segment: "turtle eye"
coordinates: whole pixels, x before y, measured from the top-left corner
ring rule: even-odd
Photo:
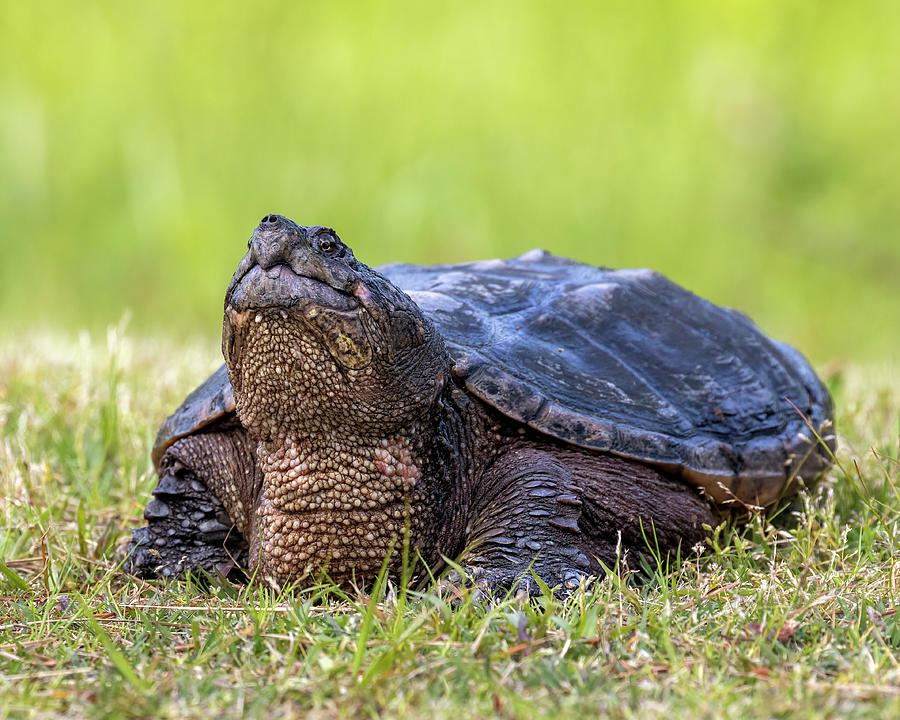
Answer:
[[[333,240],[325,236],[318,244],[320,251],[324,252],[329,254],[333,252],[337,249],[337,243]]]

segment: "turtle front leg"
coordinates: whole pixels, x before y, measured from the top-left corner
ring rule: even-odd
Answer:
[[[666,556],[682,548],[688,550],[707,536],[703,525],[714,526],[719,520],[712,508],[695,490],[639,462],[582,451],[517,445],[486,469],[473,503],[468,536],[470,550],[461,560],[480,588],[489,591],[517,587],[531,595],[539,592],[531,571],[549,585],[567,591],[577,586],[581,578],[603,574],[603,566],[612,567],[619,561],[650,553]]]
[[[558,454],[520,445],[501,456],[487,468],[474,494],[468,526],[467,541],[468,549],[460,561],[478,588],[488,593],[515,589],[530,594],[537,594],[539,589],[532,572],[549,585],[567,588],[577,585],[582,577],[596,573],[600,568],[591,558],[578,526],[582,506],[581,493],[577,477]]]
[[[154,497],[145,509],[144,516],[149,524],[134,530],[124,568],[141,577],[179,577],[191,570],[240,578],[248,567],[249,551],[247,539],[252,538],[257,504],[262,480],[252,447],[243,428],[235,422],[225,422],[178,440],[166,452],[158,465],[159,483],[152,492]]]

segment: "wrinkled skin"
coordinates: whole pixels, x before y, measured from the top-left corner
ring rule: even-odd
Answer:
[[[460,561],[485,588],[509,588],[531,568],[550,585],[571,585],[628,555],[646,552],[648,536],[656,553],[694,546],[719,516],[698,493],[676,479],[638,462],[570,446],[517,425],[456,387],[442,338],[409,297],[355,257],[330,228],[299,226],[281,216],[269,215],[258,225],[225,295],[223,349],[240,424],[226,418],[172,444],[159,463],[161,482],[147,511],[149,526],[136,532],[131,568],[142,574],[178,574],[192,568],[225,572],[242,565],[254,577],[276,587],[324,570],[337,583],[370,582],[390,552],[390,572],[399,576],[403,536],[428,568],[438,572],[445,558]]]

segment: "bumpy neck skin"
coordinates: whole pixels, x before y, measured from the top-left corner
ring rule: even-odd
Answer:
[[[430,382],[416,382],[419,391],[405,400],[401,388],[385,401],[369,401],[363,392],[348,396],[347,388],[364,387],[367,369],[354,370],[338,366],[326,349],[278,311],[269,310],[233,320],[243,323],[240,374],[234,380],[239,418],[257,444],[257,456],[264,478],[257,514],[258,525],[251,555],[251,571],[258,566],[262,579],[279,586],[322,569],[337,583],[372,580],[392,547],[391,572],[400,575],[404,532],[409,531],[410,559],[419,556],[434,569],[444,555],[454,557],[461,550],[470,463],[464,448],[471,430],[465,397],[443,378],[449,378],[449,360],[409,369]]]
[[[335,582],[372,580],[389,551],[394,550],[390,566],[392,574],[401,574],[403,534],[408,530],[410,558],[420,557],[433,569],[440,563],[442,555],[456,556],[461,546],[462,480],[457,454],[451,449],[459,423],[448,422],[439,430],[438,418],[409,427],[404,432],[380,438],[354,435],[294,434],[259,443],[258,456],[264,479],[258,512],[260,536],[259,561],[264,578],[277,586],[321,567]],[[434,444],[436,429],[447,443]]]

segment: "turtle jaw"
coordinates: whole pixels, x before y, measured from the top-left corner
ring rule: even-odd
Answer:
[[[319,279],[298,274],[287,264],[280,263],[264,269],[261,265],[255,264],[246,271],[229,290],[225,300],[226,309],[239,313],[251,310],[260,310],[268,308],[299,308],[314,307],[327,308],[342,312],[352,311],[360,307],[359,303],[349,294],[333,287]]]
[[[345,368],[362,369],[371,362],[373,354],[364,316],[367,312],[358,299],[318,279],[298,274],[289,265],[277,264],[267,268],[257,265],[250,268],[229,291],[226,300],[223,328],[223,353],[229,367],[235,367],[240,361],[240,351],[251,334],[249,325],[262,323],[263,326],[290,325],[303,335],[323,346],[338,364]],[[273,361],[278,362],[280,358],[273,356]]]

